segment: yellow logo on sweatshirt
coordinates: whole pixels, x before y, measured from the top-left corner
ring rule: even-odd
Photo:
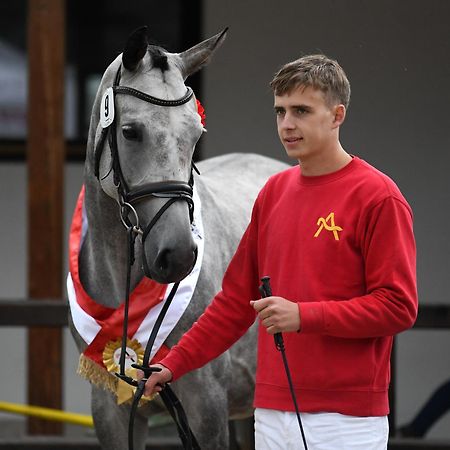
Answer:
[[[335,221],[334,212],[331,212],[326,218],[320,217],[317,222],[317,224],[319,227],[315,234],[314,235],[315,238],[317,238],[323,229],[327,230],[332,232],[335,240],[339,240],[339,237],[338,232],[343,230],[342,228],[336,225],[335,226]]]

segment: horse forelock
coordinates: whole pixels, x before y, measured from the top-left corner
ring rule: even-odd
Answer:
[[[154,68],[159,69],[163,72],[168,71],[170,68],[168,63],[168,59],[166,54],[162,48],[158,46],[150,45],[148,48],[148,52],[150,55],[153,67]]]

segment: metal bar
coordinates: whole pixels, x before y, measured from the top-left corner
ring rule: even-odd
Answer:
[[[93,428],[94,425],[92,416],[47,408],[29,405],[18,404],[0,401],[0,410],[15,414],[38,417],[47,420],[62,422]]]

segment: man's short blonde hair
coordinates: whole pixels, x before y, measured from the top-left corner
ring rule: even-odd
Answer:
[[[325,99],[330,106],[336,104],[343,104],[347,109],[350,102],[350,84],[344,71],[337,61],[331,59],[321,54],[305,56],[284,65],[275,75],[270,85],[275,95],[284,95],[300,87],[310,87],[323,91]]]

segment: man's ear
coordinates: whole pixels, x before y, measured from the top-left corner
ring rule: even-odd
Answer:
[[[341,126],[345,119],[346,115],[346,109],[344,105],[343,104],[339,104],[334,107],[334,114],[333,127],[337,127]]]

